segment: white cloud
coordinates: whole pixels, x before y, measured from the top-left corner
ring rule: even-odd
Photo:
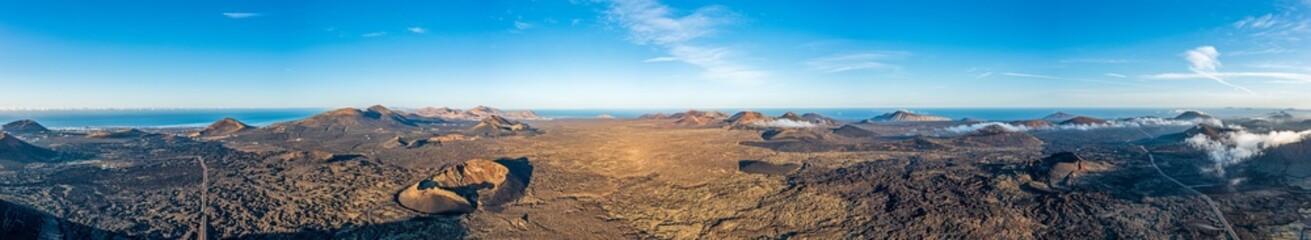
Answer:
[[[526,30],[530,29],[534,27],[534,25],[529,23],[519,21],[515,21],[514,24],[515,29],[522,31],[522,30]]]
[[[1215,169],[1222,175],[1225,167],[1259,155],[1268,149],[1305,140],[1311,135],[1311,130],[1298,132],[1288,131],[1275,131],[1264,133],[1256,133],[1240,130],[1223,134],[1219,139],[1212,139],[1205,135],[1199,134],[1184,140],[1189,146],[1206,151],[1211,159],[1215,162]]]
[[[973,132],[991,126],[998,126],[1008,131],[1017,132],[1057,130],[1070,130],[1085,131],[1102,129],[1119,128],[1145,127],[1152,126],[1172,126],[1179,127],[1194,126],[1200,124],[1210,124],[1215,125],[1222,124],[1220,120],[1214,119],[1179,120],[1151,117],[1143,117],[1141,118],[1117,119],[1107,120],[1107,123],[1089,124],[1060,124],[1043,127],[1031,127],[1000,122],[988,122],[960,125],[939,129],[946,132],[956,134]]]
[[[360,36],[370,38],[375,37],[379,37],[387,35],[388,33],[384,31],[379,31],[381,32],[372,32],[363,34]]]
[[[1104,75],[1109,77],[1122,78],[1127,78],[1128,76],[1122,74],[1116,73],[1105,73]]]
[[[886,63],[884,61],[900,59],[910,54],[905,52],[885,51],[867,52],[857,53],[839,54],[810,60],[805,63],[810,69],[828,73],[833,73],[857,70],[880,70],[899,69],[899,66]]]
[[[1194,49],[1186,51],[1184,54],[1185,57],[1191,64],[1189,69],[1195,72],[1203,73],[1207,72],[1214,73],[1221,64],[1218,59],[1219,53],[1213,46],[1201,46]]]
[[[628,31],[628,39],[638,45],[657,45],[671,57],[683,62],[703,68],[702,76],[709,79],[720,80],[730,83],[751,85],[758,84],[768,73],[735,61],[736,52],[726,47],[708,47],[692,41],[715,33],[718,27],[736,22],[737,16],[726,9],[718,6],[703,7],[683,16],[676,16],[672,9],[654,0],[614,0],[605,14],[606,20]]]
[[[818,125],[809,122],[790,120],[792,119],[778,119],[774,120],[755,122],[751,123],[754,125],[768,127],[793,128],[808,128],[817,127]]]
[[[986,78],[992,75],[994,73],[992,72],[985,72],[980,74],[975,77],[977,79],[981,79]]]
[[[1212,46],[1201,46],[1194,49],[1186,51],[1184,54],[1185,59],[1190,63],[1189,69],[1192,73],[1165,73],[1144,76],[1147,78],[1156,79],[1209,79],[1226,86],[1232,87],[1250,94],[1256,93],[1247,88],[1230,83],[1226,78],[1270,78],[1288,80],[1311,82],[1311,75],[1298,73],[1278,72],[1220,72],[1218,68],[1222,65],[1218,58],[1221,54]]]
[[[420,27],[410,27],[406,29],[412,33],[421,34],[425,34],[429,31],[427,29]]]
[[[1188,79],[1192,78],[1203,79],[1209,79],[1226,86],[1234,88],[1252,94],[1256,93],[1247,88],[1233,84],[1223,78],[1227,74],[1218,72],[1218,68],[1222,65],[1218,58],[1220,54],[1216,48],[1208,45],[1204,45],[1193,49],[1188,50],[1183,53],[1184,58],[1190,63],[1189,69],[1193,73],[1169,73],[1153,75],[1149,75],[1148,78],[1161,79]]]
[[[261,16],[264,15],[260,13],[244,12],[231,12],[227,13],[221,13],[223,16],[234,19],[241,19],[255,17]]]

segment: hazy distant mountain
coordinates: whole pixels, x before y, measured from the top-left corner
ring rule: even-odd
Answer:
[[[675,113],[669,116],[670,118],[675,119],[681,119],[687,116],[694,116],[703,120],[708,119],[721,119],[727,117],[727,115],[721,112],[717,111],[690,110],[689,110],[688,111],[679,113]]]
[[[668,116],[663,113],[656,113],[652,114],[644,114],[639,116],[638,119],[669,119],[669,116]]]
[[[1062,122],[1067,121],[1079,116],[1075,115],[1062,112],[1058,112],[1051,114],[1042,118],[1042,120],[1053,122]]]
[[[1044,128],[1053,126],[1052,122],[1044,120],[1021,120],[1017,121],[1013,121],[1008,123],[1015,126],[1019,126],[1026,127],[1032,129]]]
[[[534,112],[530,110],[518,111],[503,111],[499,109],[486,106],[478,106],[467,110],[463,110],[444,107],[440,108],[428,107],[415,110],[413,113],[419,116],[437,118],[448,120],[478,121],[493,116],[498,116],[502,118],[516,120],[536,120],[547,119],[538,115]]]
[[[1186,111],[1173,118],[1175,120],[1185,120],[1183,121],[1202,119],[1213,119],[1213,117],[1209,115],[1196,111]]]
[[[1067,120],[1060,122],[1060,124],[1073,125],[1088,125],[1103,124],[1107,124],[1108,121],[1101,119],[1083,116],[1076,116],[1078,117],[1071,118]]]
[[[905,110],[898,110],[891,113],[887,113],[867,120],[867,122],[917,122],[940,121],[951,121],[952,119],[944,117],[918,114]]]
[[[8,123],[0,126],[0,130],[11,133],[18,134],[38,133],[42,133],[49,132],[49,130],[37,122],[32,120],[25,119]]]
[[[1268,117],[1266,118],[1276,121],[1282,121],[1293,120],[1294,116],[1289,113],[1285,111],[1280,111],[1278,112],[1272,113],[1266,116]]]

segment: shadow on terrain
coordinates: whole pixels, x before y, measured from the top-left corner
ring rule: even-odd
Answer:
[[[121,235],[81,224],[70,222],[47,213],[21,205],[0,200],[0,239],[20,240],[29,239],[40,239],[44,237],[48,239],[110,239]]]

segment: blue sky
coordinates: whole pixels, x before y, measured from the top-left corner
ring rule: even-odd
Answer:
[[[1263,1],[911,1],[830,2],[776,1],[669,1],[637,0],[603,1],[371,1],[367,4],[343,1],[50,1],[0,1],[0,108],[273,107],[332,107],[380,104],[403,107],[488,105],[514,108],[841,107],[1311,107],[1311,0]]]

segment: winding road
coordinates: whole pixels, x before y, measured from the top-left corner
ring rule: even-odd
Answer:
[[[1151,151],[1146,148],[1142,145],[1134,144],[1139,148],[1146,153],[1154,169],[1162,176],[1184,189],[1201,197],[1208,205],[1219,220],[1230,239],[1240,239],[1229,223],[1216,203],[1207,195],[1183,183],[1164,172],[1157,164]],[[1138,130],[1149,138],[1149,139],[1154,137],[1140,128]]]

